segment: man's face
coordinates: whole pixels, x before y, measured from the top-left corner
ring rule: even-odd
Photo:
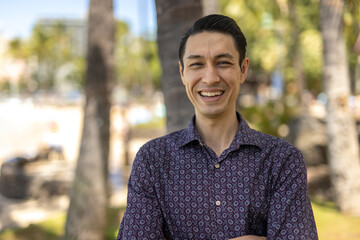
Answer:
[[[190,36],[187,41],[184,56],[183,55],[184,67],[179,62],[181,79],[186,88],[187,95],[195,108],[196,115],[211,118],[224,117],[233,115],[236,109],[236,100],[239,93],[240,86],[245,80],[249,64],[247,57],[243,62],[241,68],[239,65],[239,53],[236,48],[234,41],[231,35],[214,32],[204,32]]]

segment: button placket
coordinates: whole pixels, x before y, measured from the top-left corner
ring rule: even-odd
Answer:
[[[222,203],[221,202],[221,196],[220,192],[221,188],[220,179],[221,174],[220,174],[219,170],[221,166],[219,162],[218,161],[215,165],[214,163],[214,183],[215,201],[215,205],[216,207],[220,207]],[[217,212],[219,211],[218,209]]]

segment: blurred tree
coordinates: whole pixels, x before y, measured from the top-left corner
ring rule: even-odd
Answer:
[[[355,46],[358,36],[360,36],[360,2],[357,0],[347,0],[344,7],[344,24],[345,42],[347,46],[348,52],[349,64],[351,84],[351,89],[353,94],[360,94],[360,74],[355,72],[360,70],[360,60],[358,60],[359,56],[359,52],[357,52]]]
[[[80,53],[74,47],[71,30],[67,29],[63,20],[59,20],[54,23],[50,23],[45,24],[41,21],[36,24],[32,30],[30,38],[26,40],[14,39],[9,42],[8,52],[11,57],[15,59],[21,59],[26,61],[28,69],[31,73],[36,82],[36,89],[53,90],[56,88],[55,77],[62,66],[71,65],[71,71],[65,80],[69,80],[74,86],[79,88],[83,86],[84,64],[84,56]],[[32,89],[24,89],[24,91],[30,91],[37,90],[29,83]],[[32,82],[34,79],[27,79],[28,82]]]
[[[90,5],[88,23],[88,35],[87,58],[86,77],[85,84],[86,102],[84,110],[84,120],[82,137],[80,149],[72,191],[70,204],[67,217],[65,239],[69,240],[74,239],[91,239],[98,240],[103,239],[106,222],[106,216],[109,192],[108,185],[108,160],[109,150],[110,110],[110,85],[113,81],[114,75],[114,66],[113,53],[115,40],[114,35],[115,25],[113,13],[113,0],[91,0]]]
[[[56,72],[61,65],[65,63],[70,61],[73,57],[71,49],[71,43],[63,23],[60,21],[53,26],[49,27],[39,24],[36,25],[33,30],[29,42],[29,50],[34,57],[35,55],[38,63],[38,72],[37,70],[36,78],[40,88],[49,90],[54,86],[55,76]]]
[[[298,92],[301,108],[303,113],[306,110],[304,105],[303,104],[303,98],[304,91],[306,87],[303,64],[302,63],[302,54],[300,46],[300,33],[301,29],[299,27],[298,12],[296,2],[296,0],[290,0],[289,3],[289,18],[290,20],[293,24],[291,33],[292,35],[293,43],[291,47],[292,51],[289,52],[293,54],[292,58],[294,71],[294,77],[298,88]]]
[[[287,131],[280,131],[280,127],[284,128],[291,118],[297,117],[300,113],[300,96],[307,90],[316,95],[322,91],[321,70],[322,63],[321,50],[321,37],[318,27],[318,5],[316,0],[266,0],[252,1],[220,0],[220,6],[223,13],[232,17],[237,21],[245,34],[248,42],[247,53],[250,59],[250,67],[247,78],[240,91],[239,106],[241,111],[245,118],[254,120],[259,130],[283,137]],[[280,77],[283,87],[280,95],[272,94],[272,84],[275,75]],[[275,114],[265,114],[267,108]]]
[[[167,131],[170,132],[186,127],[194,113],[193,107],[187,97],[186,92],[179,75],[178,56],[178,45],[183,34],[192,24],[196,20],[202,16],[202,7],[201,0],[186,0],[182,1],[174,0],[156,0],[157,21],[158,29],[158,40],[159,55],[161,60],[162,72],[162,87],[164,95],[166,109]]]
[[[21,94],[25,92],[29,92],[30,86],[29,88],[30,83],[29,62],[28,60],[30,55],[27,47],[26,42],[19,38],[16,38],[9,41],[7,51],[6,57],[10,57],[14,61],[19,60],[24,63],[24,70],[18,79],[7,79],[0,84],[0,91],[3,91],[11,93]]]
[[[14,58],[19,58],[23,59],[29,57],[29,51],[28,51],[26,43],[21,39],[20,38],[11,39],[8,45],[8,51],[10,55]]]
[[[326,117],[327,124],[328,146],[329,160],[331,175],[331,180],[335,190],[337,204],[341,211],[353,214],[360,214],[360,183],[359,179],[360,171],[359,144],[354,121],[349,107],[350,83],[345,44],[343,38],[343,16],[344,0],[320,0],[320,6],[321,32],[323,37],[324,71],[324,78],[325,92],[327,96],[327,119]]]
[[[116,71],[118,82],[132,92],[132,95],[137,97],[144,95],[144,92],[150,90],[150,95],[152,95],[150,89],[159,88],[160,83],[160,64],[157,52],[156,40],[146,39],[143,37],[138,37],[134,36],[130,33],[128,25],[125,22],[117,21],[117,31],[116,38],[117,46],[115,52],[116,62],[115,60],[116,67]]]

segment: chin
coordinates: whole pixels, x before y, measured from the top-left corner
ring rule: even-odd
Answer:
[[[214,111],[203,111],[199,112],[199,113],[207,118],[216,118],[223,115],[225,113],[222,111],[218,111],[212,110]]]

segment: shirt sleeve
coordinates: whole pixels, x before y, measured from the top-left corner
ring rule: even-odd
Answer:
[[[163,222],[160,208],[154,188],[154,181],[150,171],[150,166],[148,163],[148,155],[146,150],[143,146],[136,155],[132,169],[128,185],[127,207],[124,214],[118,233],[117,240],[136,239],[164,239],[162,228]]]
[[[278,170],[273,172],[272,179],[272,188],[269,211],[268,210],[267,236],[267,240],[289,239],[290,240],[316,240],[318,239],[316,227],[308,192],[307,181],[307,174],[304,160],[300,151],[295,148],[289,148],[286,153],[288,156],[284,162],[278,166]]]

